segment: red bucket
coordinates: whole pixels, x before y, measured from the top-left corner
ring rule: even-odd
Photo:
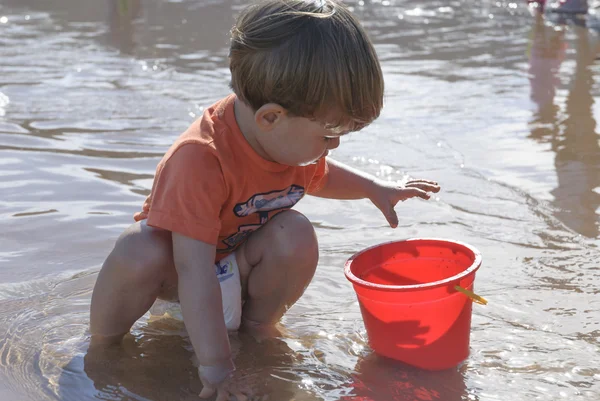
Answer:
[[[409,239],[374,246],[357,253],[346,262],[345,275],[352,283],[357,296],[371,348],[380,355],[401,361],[410,365],[429,370],[442,370],[456,366],[468,357],[472,308],[472,301],[468,296],[457,290],[456,286],[472,291],[476,272],[481,265],[481,255],[474,247],[460,242],[440,239]]]

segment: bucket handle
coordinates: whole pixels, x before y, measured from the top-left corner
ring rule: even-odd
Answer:
[[[487,305],[488,301],[484,298],[458,285],[457,284],[454,288],[454,289],[462,293],[468,297],[472,302],[477,303],[481,305]]]

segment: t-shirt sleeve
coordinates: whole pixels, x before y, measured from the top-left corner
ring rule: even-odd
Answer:
[[[327,182],[329,169],[327,164],[326,157],[323,157],[317,162],[315,171],[309,183],[307,193],[310,194],[314,194],[320,191],[324,187]]]
[[[216,244],[221,226],[220,219],[220,212],[226,198],[227,191],[219,160],[206,145],[198,144],[184,144],[167,159],[155,180],[148,216],[148,225],[168,230],[211,244]]]

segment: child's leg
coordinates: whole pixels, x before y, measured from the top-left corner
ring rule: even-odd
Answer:
[[[173,262],[171,236],[170,232],[149,227],[142,221],[132,225],[120,236],[113,250],[107,258],[100,272],[93,292],[90,316],[90,329],[92,336],[92,344],[118,342],[131,327],[152,305],[157,297],[169,300],[177,300],[177,274]],[[293,211],[285,211],[276,216],[247,240],[235,253],[246,300],[243,312],[244,323],[263,324],[275,324],[290,306],[298,300],[313,277],[318,261],[318,245],[312,224],[300,213]]]
[[[318,245],[313,226],[307,218],[300,213],[290,210],[279,214],[251,236],[235,254],[239,268],[246,299],[243,310],[242,320],[244,325],[270,325],[276,323],[283,315],[301,296],[313,277],[318,261]]]
[[[177,300],[177,275],[173,262],[171,232],[150,227],[143,221],[132,225],[121,235],[103,265],[96,282],[92,296],[90,316],[90,329],[92,336],[92,344],[118,342],[130,329],[134,322],[150,308],[157,297]]]

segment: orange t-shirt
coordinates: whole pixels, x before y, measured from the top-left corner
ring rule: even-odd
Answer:
[[[234,251],[252,232],[259,228],[280,211],[290,209],[307,193],[315,193],[324,186],[327,176],[327,166],[324,158],[311,165],[299,167],[289,166],[267,161],[257,154],[246,140],[236,122],[234,112],[235,95],[231,95],[211,106],[179,137],[166,153],[157,167],[151,193],[146,200],[141,211],[133,216],[136,221],[147,219],[147,225],[172,231],[217,246],[217,261]]]

